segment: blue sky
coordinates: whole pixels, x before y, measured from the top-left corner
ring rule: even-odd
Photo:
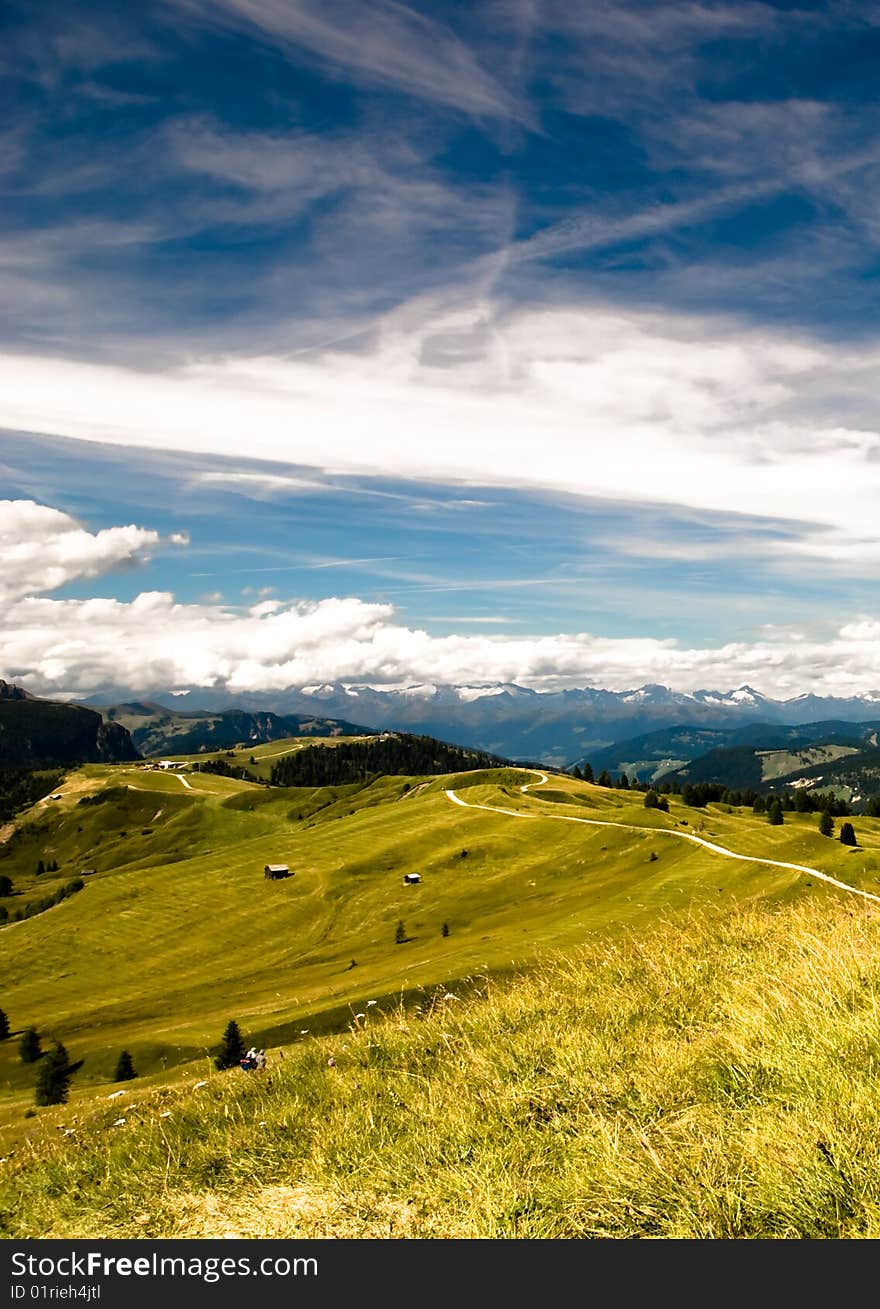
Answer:
[[[751,683],[773,694],[868,691],[880,686],[877,498],[880,487],[877,324],[880,22],[869,4],[572,4],[535,0],[443,6],[304,0],[155,0],[126,12],[112,3],[12,3],[0,14],[0,290],[6,310],[0,319],[0,562],[17,572],[0,672],[42,691],[86,693],[119,678],[82,637],[103,602],[101,633],[137,690],[206,683],[273,690],[289,678],[375,681],[518,680],[539,686]],[[162,615],[162,648],[143,650],[143,605]]]

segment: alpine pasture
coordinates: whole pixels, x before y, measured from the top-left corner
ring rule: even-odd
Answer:
[[[821,1131],[834,1165],[797,1133],[826,1109],[836,1122],[850,1110],[830,1099],[833,1077],[854,1077],[866,1123],[880,1116],[870,1022],[880,971],[879,905],[791,870],[732,860],[670,835],[686,831],[747,855],[804,864],[872,894],[880,894],[880,821],[859,819],[856,850],[820,835],[814,815],[786,814],[784,825],[719,805],[647,810],[639,793],[600,788],[560,775],[537,787],[534,773],[511,768],[432,778],[391,776],[319,789],[277,788],[189,770],[180,774],[127,765],[84,765],[18,820],[1,862],[23,902],[49,879],[87,872],[82,889],[61,904],[3,927],[0,998],[13,1032],[0,1046],[0,1132],[9,1234],[246,1234],[489,1235],[618,1234],[791,1234],[799,1230],[794,1186],[780,1200],[785,1150],[810,1150],[810,1167],[832,1190],[843,1186],[831,1119]],[[63,1042],[76,1066],[68,1104],[33,1112],[33,1068],[19,1059],[17,1033],[29,1026]],[[215,1070],[211,1056],[230,1017],[270,1057],[269,1078]],[[838,1205],[835,1234],[863,1229],[876,1201],[849,1164],[847,1203]],[[746,1176],[781,1217],[758,1232],[738,1179]],[[112,1073],[124,1048],[139,1074],[124,1093],[134,1112],[119,1115]],[[233,1178],[246,1162],[258,1175],[257,1193],[235,1199]],[[845,1152],[874,1151],[849,1114]],[[299,747],[293,740],[242,752],[256,760]],[[268,863],[288,864],[290,879],[264,880]],[[681,1199],[697,1169],[702,1179],[684,1209]],[[773,1119],[765,1157],[757,1137]],[[601,827],[557,820],[590,817]],[[849,1052],[835,1072],[832,1051]],[[59,872],[35,874],[39,859]],[[136,1180],[122,1166],[140,1160]]]

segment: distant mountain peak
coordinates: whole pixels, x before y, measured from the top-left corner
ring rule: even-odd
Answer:
[[[730,699],[738,703],[762,703],[768,698],[747,684],[743,684],[738,688],[728,693]]]
[[[714,690],[700,690],[694,693],[693,699],[703,704],[711,706],[734,708],[745,708],[761,706],[776,703],[747,684],[743,684],[737,688],[721,692]]]
[[[275,691],[232,692],[225,688],[195,688],[175,701],[157,689],[120,688],[90,702],[103,706],[139,702],[179,717],[195,712],[210,715],[232,710],[248,714],[307,715],[348,723],[353,719],[371,730],[414,732],[514,759],[543,762],[564,767],[618,742],[659,731],[690,728],[701,731],[737,730],[755,723],[780,726],[825,721],[872,722],[879,718],[880,691],[846,698],[811,694],[784,700],[767,696],[748,683],[722,690],[709,688],[688,693],[654,682],[615,692],[597,685],[560,689],[538,689],[507,681],[483,682],[476,678],[455,683],[431,681],[383,685],[364,679],[341,682],[319,681]],[[150,721],[137,709],[127,724],[137,736]],[[670,745],[669,756],[683,759],[691,749]]]
[[[689,701],[693,698],[686,693],[677,692],[662,684],[648,683],[632,691],[618,693],[623,703],[632,704],[677,704]]]

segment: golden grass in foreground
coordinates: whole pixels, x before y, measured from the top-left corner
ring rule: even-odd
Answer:
[[[824,898],[818,903],[656,928],[638,940],[603,942],[507,983],[487,983],[484,997],[462,1002],[435,995],[418,1015],[368,1013],[351,1033],[295,1047],[263,1077],[233,1072],[212,1075],[200,1090],[128,1091],[129,1108],[103,1099],[41,1113],[28,1140],[3,1165],[3,1231],[14,1237],[182,1236],[681,1237],[875,1237],[880,1235],[880,916]]]

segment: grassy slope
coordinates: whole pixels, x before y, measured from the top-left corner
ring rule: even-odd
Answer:
[[[83,1099],[43,1114],[5,1165],[0,1188],[0,1225],[9,1236],[676,1237],[880,1237],[880,1040],[876,1018],[880,992],[880,915],[827,896],[803,903],[668,922],[616,939],[599,938],[569,955],[466,1001],[435,993],[417,1013],[372,1008],[345,1033],[313,1040],[272,1059],[267,1075],[206,1072],[175,1089],[129,1085],[122,1100]]]
[[[65,799],[34,824],[34,846],[23,836],[3,867],[22,885],[40,850],[58,857],[63,879],[90,858],[97,872],[75,899],[34,919],[5,928],[0,993],[14,1027],[32,1023],[61,1036],[84,1061],[83,1080],[104,1078],[122,1044],[130,1048],[144,1072],[202,1053],[234,1013],[262,1044],[292,1039],[307,1018],[334,1021],[366,993],[384,995],[540,956],[549,948],[581,941],[587,934],[650,922],[660,913],[806,892],[806,880],[788,872],[734,863],[651,831],[689,816],[707,837],[741,850],[816,865],[855,883],[876,879],[880,866],[877,852],[850,852],[818,835],[812,818],[773,828],[748,816],[673,810],[670,816],[643,810],[640,799],[563,780],[530,796],[488,780],[467,790],[469,798],[535,813],[581,813],[645,825],[645,834],[543,821],[529,827],[506,816],[453,808],[443,793],[445,782],[383,778],[369,786],[270,791],[223,778],[190,774],[188,791],[176,776],[93,766],[64,787]],[[0,1057],[0,1079],[12,1089],[31,1078],[7,1049]],[[117,788],[106,804],[82,806],[80,791],[109,777]],[[287,861],[296,875],[285,883],[265,883],[264,863]],[[419,887],[403,886],[403,873],[416,869],[423,878]],[[410,940],[397,947],[393,933],[403,919]],[[124,777],[139,790],[121,790]]]
[[[757,753],[761,766],[763,781],[775,780],[796,775],[799,770],[811,768],[859,753],[857,747],[837,745],[821,745],[796,751],[782,750],[765,751],[759,749]]]
[[[336,737],[320,738],[311,737],[286,738],[260,745],[201,752],[196,756],[171,754],[162,757],[173,760],[206,762],[221,759],[232,767],[242,767],[256,777],[268,782],[273,762],[282,756],[316,744],[324,748],[333,748],[337,745],[369,740],[368,736],[341,735]]]
[[[452,806],[443,793],[450,780],[382,779],[369,787],[277,792],[212,776],[189,775],[190,791],[175,777],[133,768],[90,766],[67,779],[61,801],[37,807],[0,871],[23,872],[51,833],[62,863],[87,840],[95,843],[97,873],[77,897],[37,918],[3,929],[0,996],[15,1029],[31,1023],[65,1041],[74,1059],[84,1059],[66,1115],[101,1104],[120,1047],[130,1048],[139,1071],[158,1083],[187,1075],[186,1060],[204,1076],[206,1047],[215,1043],[228,1017],[237,1016],[248,1038],[268,1047],[313,1042],[315,1033],[341,1026],[372,997],[384,1008],[417,988],[506,970],[591,941],[618,941],[663,919],[722,921],[745,904],[815,902],[825,914],[862,912],[862,904],[792,873],[729,861],[664,836],[661,828],[695,824],[702,834],[734,849],[806,863],[875,890],[880,872],[880,822],[856,825],[866,848],[852,852],[819,836],[813,818],[790,815],[782,828],[714,806],[704,813],[674,805],[670,816],[644,810],[640,798],[560,779],[525,797],[517,789],[526,776],[512,771],[465,775],[454,782],[469,799],[535,814],[532,822]],[[19,1064],[15,1040],[0,1045],[0,1083],[7,1088],[0,1117],[7,1143],[33,1130],[22,1114],[31,1097],[33,1070]],[[635,822],[647,830],[631,833],[546,820],[561,813]],[[263,863],[288,861],[297,874],[285,883],[264,883]],[[140,788],[114,792],[107,804],[81,806],[76,801],[109,785]],[[420,887],[403,887],[402,874],[415,868],[423,875]],[[410,940],[394,945],[394,927],[403,918]],[[149,810],[149,836],[136,825]]]

